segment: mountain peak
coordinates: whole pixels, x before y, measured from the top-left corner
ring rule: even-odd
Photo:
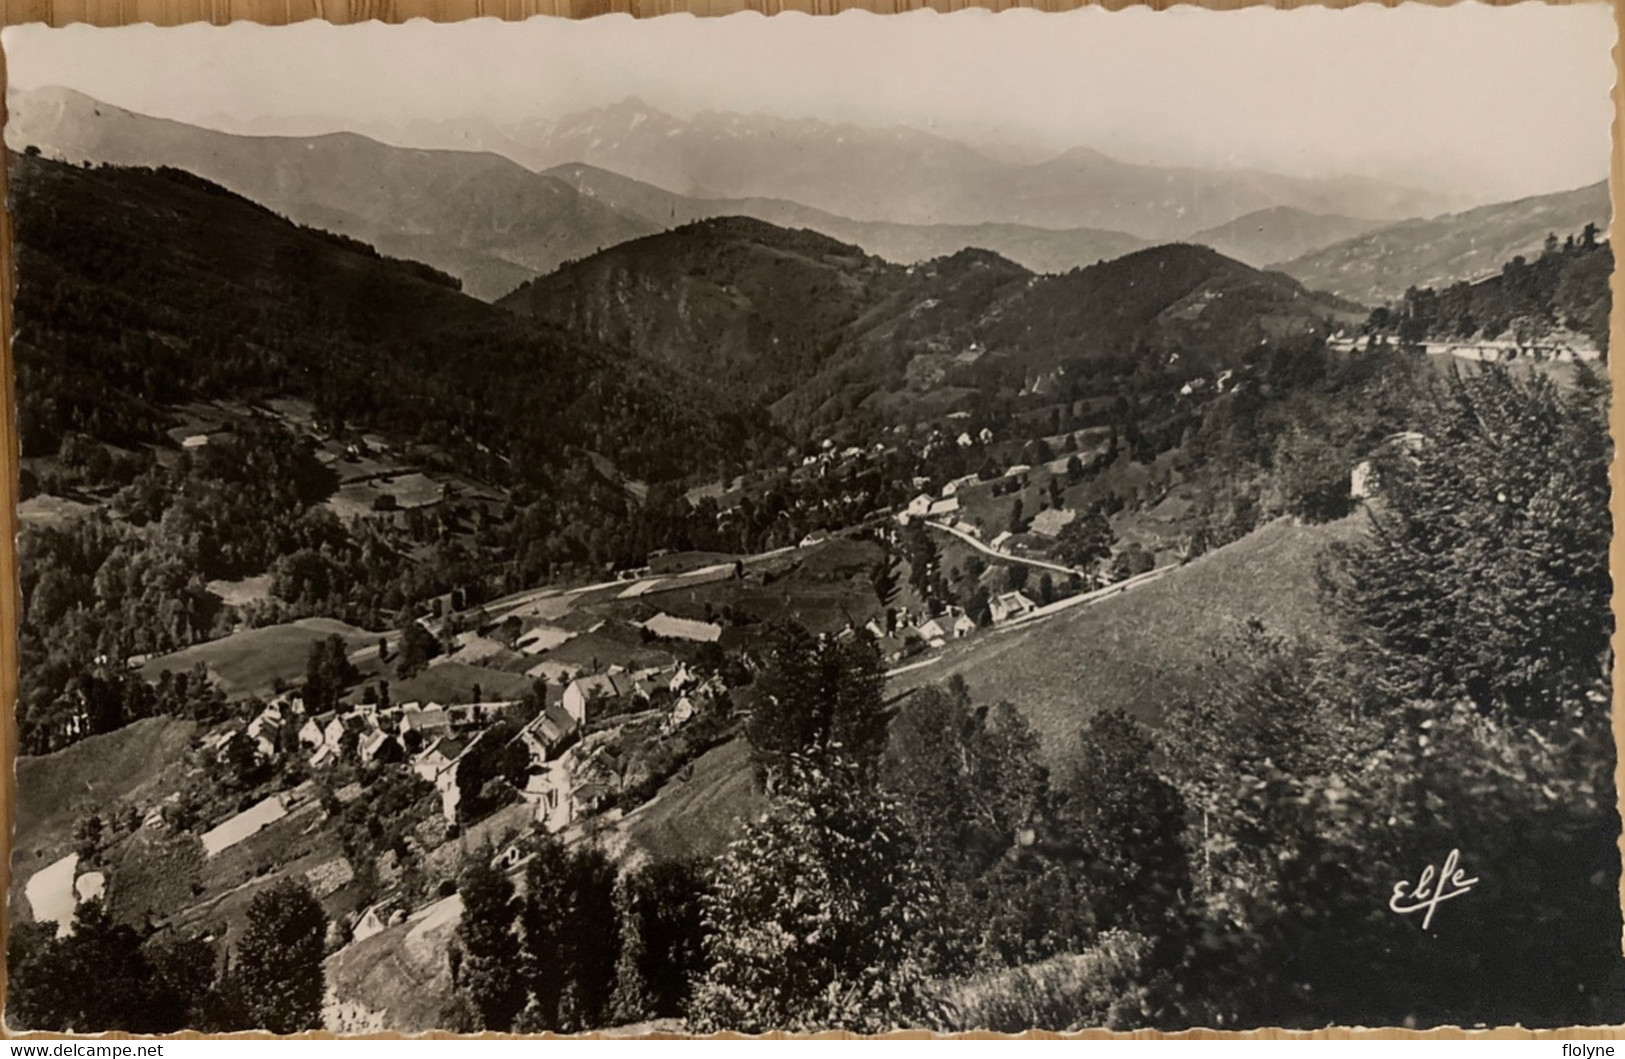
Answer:
[[[1064,151],[1043,164],[1049,166],[1078,168],[1095,167],[1120,166],[1125,164],[1095,148],[1087,146],[1075,146]]]

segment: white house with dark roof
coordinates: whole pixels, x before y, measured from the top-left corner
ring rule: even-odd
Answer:
[[[581,723],[585,723],[589,704],[595,701],[620,698],[632,693],[634,682],[623,674],[606,673],[575,679],[565,690],[562,705],[567,713]]]
[[[1016,591],[994,596],[990,603],[990,614],[995,625],[1031,613],[1037,609],[1037,604],[1020,592]]]

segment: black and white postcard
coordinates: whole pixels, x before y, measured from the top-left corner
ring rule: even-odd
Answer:
[[[5,1021],[9,1032],[668,1033],[1602,1025],[1625,1022],[1612,678],[1609,347],[1613,11],[1604,3],[1235,11],[1167,10],[383,23],[6,29],[8,190],[14,240],[19,652]]]

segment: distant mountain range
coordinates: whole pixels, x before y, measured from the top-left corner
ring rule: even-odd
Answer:
[[[1278,267],[1313,289],[1326,290],[1369,305],[1395,301],[1410,287],[1444,288],[1454,282],[1478,279],[1498,272],[1505,262],[1520,254],[1529,258],[1539,253],[1548,233],[1560,238],[1579,232],[1590,222],[1606,233],[1613,212],[1606,180],[1583,188],[1482,207],[1460,213],[1397,223],[1309,252]]]
[[[482,120],[404,131],[420,139],[460,143],[466,151],[393,147],[351,132],[299,137],[231,134],[135,114],[62,88],[13,94],[6,143],[68,160],[180,168],[209,179],[299,223],[361,239],[387,255],[421,261],[459,279],[466,292],[489,302],[561,266],[611,247],[708,218],[740,216],[818,232],[898,265],[920,264],[974,247],[1033,272],[1058,275],[1172,240],[1205,245],[1250,266],[1279,268],[1307,285],[1367,304],[1393,300],[1411,286],[1437,286],[1486,274],[1514,254],[1535,251],[1548,231],[1568,232],[1609,216],[1606,185],[1419,220],[1390,218],[1436,213],[1442,197],[1364,180],[1308,181],[1261,173],[1166,169],[1128,165],[1081,148],[1037,164],[994,158],[965,145],[909,129],[880,130],[741,115],[703,114],[685,122],[634,100],[554,121],[505,126]]]
[[[910,128],[869,128],[821,121],[709,112],[685,121],[633,99],[552,120],[510,126],[497,138],[485,127],[479,142],[538,171],[573,162],[592,165],[686,195],[707,198],[781,198],[856,220],[923,225],[1017,224],[1050,229],[1088,228],[1124,232],[1152,242],[1180,238],[1258,210],[1284,205],[1311,212],[1380,220],[1431,215],[1458,204],[1441,194],[1360,178],[1310,180],[1257,171],[1162,167],[1121,162],[1092,149],[1078,148],[1034,165],[994,158],[970,146]]]
[[[1225,251],[1258,265],[1350,235],[1357,218],[1399,217],[1434,206],[1437,197],[1360,181],[1313,182],[1256,173],[1216,173],[1124,165],[1090,151],[1073,151],[1037,165],[994,159],[964,145],[908,129],[871,130],[734,115],[704,115],[686,123],[633,101],[553,122],[502,129],[488,122],[472,123],[459,137],[444,129],[434,138],[458,143],[460,151],[393,147],[354,133],[305,136],[231,134],[137,114],[58,87],[13,95],[6,142],[16,151],[32,145],[51,157],[131,165],[169,165],[195,172],[297,221],[363,239],[389,255],[413,257],[460,278],[470,294],[490,300],[566,261],[639,236],[711,216],[741,215],[822,232],[898,263],[920,262],[970,247],[990,249],[1036,271],[1060,273],[1172,238],[1188,238],[1208,224]],[[1259,210],[1277,212],[1262,228],[1237,219]],[[1335,204],[1343,213],[1310,215]]]
[[[685,196],[590,165],[572,163],[545,170],[545,174],[564,181],[596,201],[661,228],[675,227],[714,217],[743,215],[782,227],[809,229],[861,247],[867,252],[897,264],[914,264],[973,248],[991,250],[1035,272],[1056,273],[1102,261],[1151,245],[1145,240],[1116,231],[1093,229],[1055,230],[1016,224],[916,225],[856,221],[784,199],[762,198],[721,199]]]
[[[361,243],[293,225],[254,203],[183,171],[75,166],[27,155],[11,156],[19,267],[17,354],[25,450],[47,451],[70,430],[135,444],[164,421],[165,407],[197,399],[251,399],[279,392],[308,397],[324,415],[428,443],[494,473],[551,474],[572,445],[606,454],[616,466],[651,481],[682,478],[823,428],[907,422],[970,402],[1053,392],[1062,401],[1093,373],[1118,380],[1171,365],[1191,375],[1242,362],[1269,344],[1284,348],[1364,315],[1353,307],[1200,247],[1163,245],[1059,276],[1040,276],[988,251],[968,250],[918,266],[894,265],[823,235],[739,217],[714,218],[618,245],[531,282],[493,307],[459,293],[420,264],[391,261]]]

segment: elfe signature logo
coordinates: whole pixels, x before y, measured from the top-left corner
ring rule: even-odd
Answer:
[[[1427,930],[1439,903],[1465,895],[1480,880],[1476,877],[1466,877],[1464,870],[1458,867],[1460,857],[1459,850],[1452,849],[1437,873],[1432,865],[1426,866],[1412,891],[1409,880],[1395,883],[1389,905],[1390,910],[1398,914],[1406,915],[1425,910],[1422,928]]]

